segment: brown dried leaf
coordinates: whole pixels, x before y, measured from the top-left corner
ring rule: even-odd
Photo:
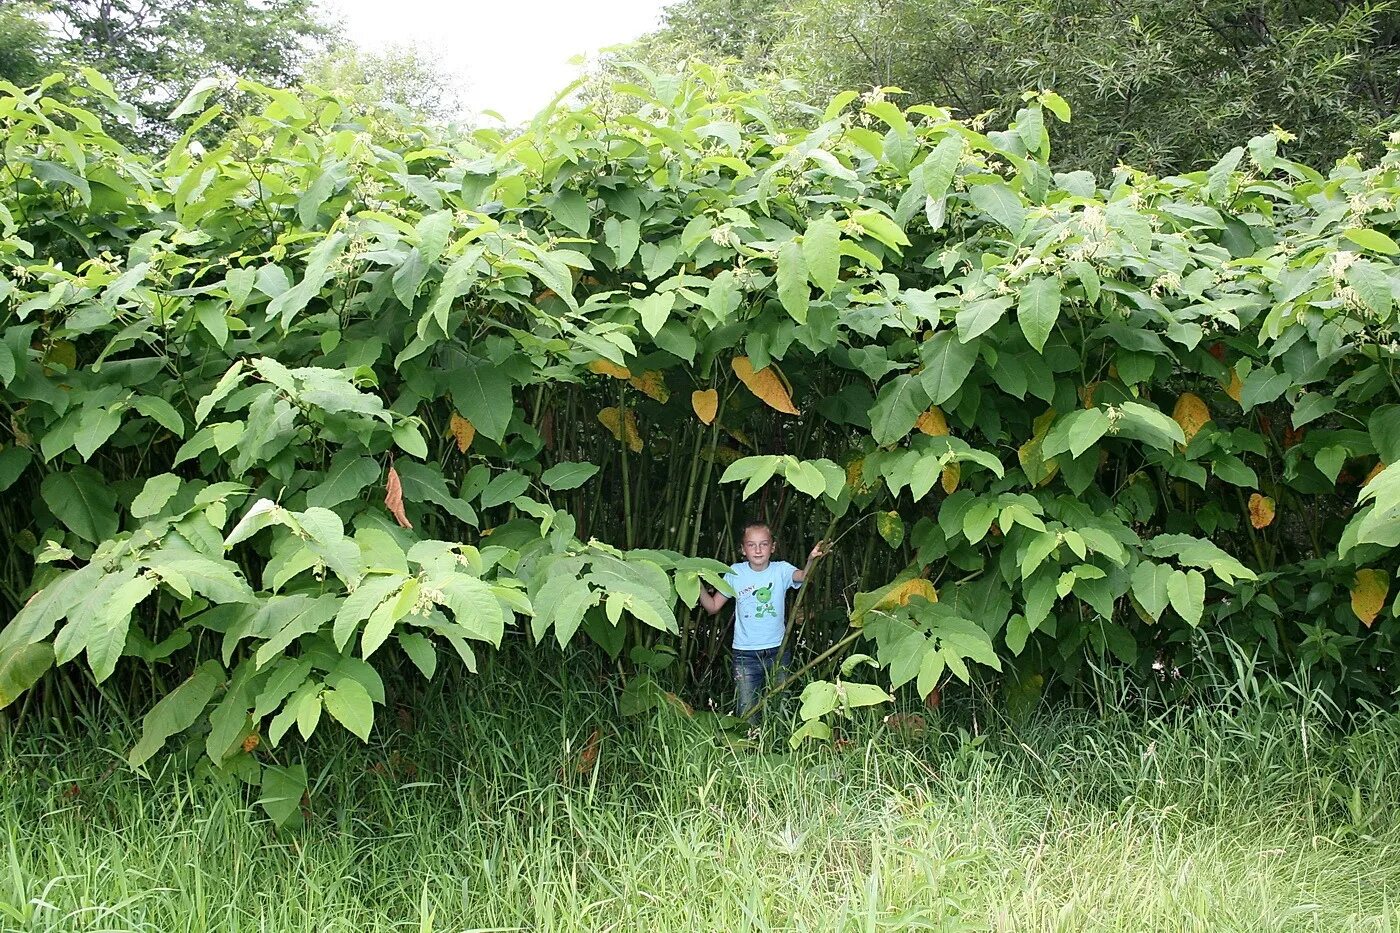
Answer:
[[[400,478],[395,468],[391,465],[388,471],[385,502],[386,506],[401,527],[412,530],[413,526],[405,514],[403,504],[403,492]]]
[[[588,367],[592,372],[613,377],[619,379],[632,379],[632,374],[629,370],[603,358],[600,358],[589,363]]]
[[[651,398],[663,404],[669,400],[670,392],[662,373],[658,371],[649,371],[637,376],[632,376],[629,381],[634,388]]]
[[[927,730],[927,723],[925,718],[922,714],[914,713],[896,713],[885,716],[882,722],[891,730],[907,736],[916,737],[923,736]]]
[[[1191,441],[1205,424],[1212,420],[1212,416],[1207,405],[1199,396],[1188,392],[1181,395],[1178,399],[1173,410],[1172,417],[1182,429],[1187,444]]]
[[[456,440],[459,452],[466,453],[473,441],[476,434],[476,429],[469,420],[454,411],[450,419],[450,431]]]
[[[1088,409],[1095,407],[1095,398],[1100,382],[1096,381],[1079,389],[1079,394],[1083,408]]]
[[[945,415],[938,406],[933,406],[919,416],[916,426],[923,434],[931,436],[948,436],[950,432]]]
[[[753,370],[751,362],[746,355],[733,358],[732,367],[736,375],[753,394],[774,410],[795,416],[800,414],[793,404],[789,393],[778,376],[775,366],[771,365],[757,372]]]
[[[1374,622],[1384,605],[1388,591],[1389,581],[1388,576],[1384,571],[1368,568],[1356,571],[1351,594],[1351,607],[1358,619],[1369,628]]]
[[[1251,494],[1248,503],[1251,525],[1258,530],[1270,526],[1275,518],[1275,503],[1273,499],[1256,492]]]
[[[1378,475],[1385,469],[1387,465],[1384,461],[1379,461],[1368,474],[1362,484],[1363,489]]]
[[[256,749],[260,743],[260,737],[257,732],[253,732],[245,737],[241,745],[243,752],[250,753]]]
[[[578,757],[575,763],[575,772],[581,774],[591,772],[598,758],[601,746],[601,732],[600,728],[595,728],[589,736],[580,750]]]
[[[718,393],[714,388],[692,392],[692,406],[697,416],[704,424],[708,425],[712,423],[716,415],[718,406]]]

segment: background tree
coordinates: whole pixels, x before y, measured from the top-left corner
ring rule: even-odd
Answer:
[[[197,81],[208,76],[239,76],[272,86],[287,86],[296,82],[306,61],[335,36],[338,28],[319,19],[315,0],[53,0],[47,8],[54,26],[54,58],[92,66],[110,79],[123,96],[135,103],[145,120],[135,133],[149,141],[166,135],[166,115]]]
[[[345,41],[335,45],[307,64],[302,83],[323,87],[343,100],[352,100],[369,112],[396,113],[416,121],[446,123],[464,116],[463,106],[458,92],[465,82],[462,78],[445,70],[431,54],[413,45],[392,45],[381,51],[366,50]]]
[[[26,3],[0,3],[0,79],[24,86],[35,81],[45,72],[45,64],[50,53],[50,37],[47,29],[41,21],[39,11]]]
[[[662,27],[627,52],[655,64],[692,57],[739,59],[738,69],[749,74],[777,73],[801,79],[815,101],[848,86],[897,86],[908,92],[901,105],[930,101],[953,106],[966,117],[987,113],[992,122],[1010,119],[1026,89],[1054,88],[1073,104],[1076,117],[1057,148],[1057,162],[1104,171],[1120,161],[1152,170],[1184,170],[1210,162],[1237,140],[1280,125],[1300,137],[1292,151],[1307,162],[1329,162],[1356,146],[1378,150],[1400,102],[1400,14],[1388,3],[1169,0],[1165,2],[1090,0],[950,0],[788,0],[754,5],[744,17],[728,18],[729,0],[684,0],[668,10]]]

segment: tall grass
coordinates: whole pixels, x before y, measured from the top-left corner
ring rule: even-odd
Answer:
[[[977,736],[957,711],[926,712],[895,730],[875,719],[849,726],[838,744],[786,752],[778,730],[758,745],[718,741],[698,723],[672,710],[621,720],[606,693],[533,673],[522,683],[497,674],[476,682],[441,681],[433,694],[411,698],[368,747],[348,739],[310,760],[314,789],[303,830],[277,834],[238,784],[212,781],[176,756],[148,780],[121,765],[127,727],[95,722],[76,742],[33,723],[0,750],[0,926],[5,929],[278,930],[956,930],[1400,930],[1400,718],[1379,713],[1343,732],[1324,727],[1305,711],[1182,709],[1150,719],[1131,712],[1043,714],[1019,727],[997,718]]]

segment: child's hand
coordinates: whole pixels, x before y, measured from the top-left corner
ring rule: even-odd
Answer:
[[[830,553],[831,545],[828,541],[819,541],[814,546],[809,554],[809,563],[814,562]]]

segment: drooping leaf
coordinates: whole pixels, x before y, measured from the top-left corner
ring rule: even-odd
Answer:
[[[628,408],[625,420],[617,407],[609,406],[600,410],[597,417],[619,443],[625,442],[628,448],[635,453],[640,453],[643,447],[635,412]]]
[[[803,236],[801,250],[807,273],[813,283],[825,293],[830,293],[839,281],[840,261],[840,227],[829,214],[808,223]]]
[[[391,464],[387,472],[386,485],[385,505],[400,527],[411,530],[413,526],[411,522],[407,517],[404,510],[403,488],[398,472]]]
[[[39,680],[53,665],[54,653],[52,645],[42,643],[13,645],[0,649],[0,710],[9,706],[21,695],[36,684]]]
[[[1037,352],[1042,351],[1060,315],[1062,292],[1061,280],[1056,276],[1036,276],[1021,288],[1017,309],[1018,323],[1027,340]]]
[[[216,661],[206,661],[190,677],[161,699],[143,718],[141,738],[128,754],[128,762],[134,767],[140,767],[158,751],[169,737],[192,726],[205,708],[223,679],[223,671]]]
[[[753,394],[770,407],[777,411],[795,416],[801,414],[794,406],[789,393],[778,376],[775,369],[772,365],[755,372],[748,356],[737,356],[732,361],[732,368],[735,374]]]
[[[803,257],[803,249],[796,241],[792,241],[779,248],[776,275],[779,299],[784,309],[799,324],[806,324],[810,300],[810,289],[808,283],[808,274]]]

